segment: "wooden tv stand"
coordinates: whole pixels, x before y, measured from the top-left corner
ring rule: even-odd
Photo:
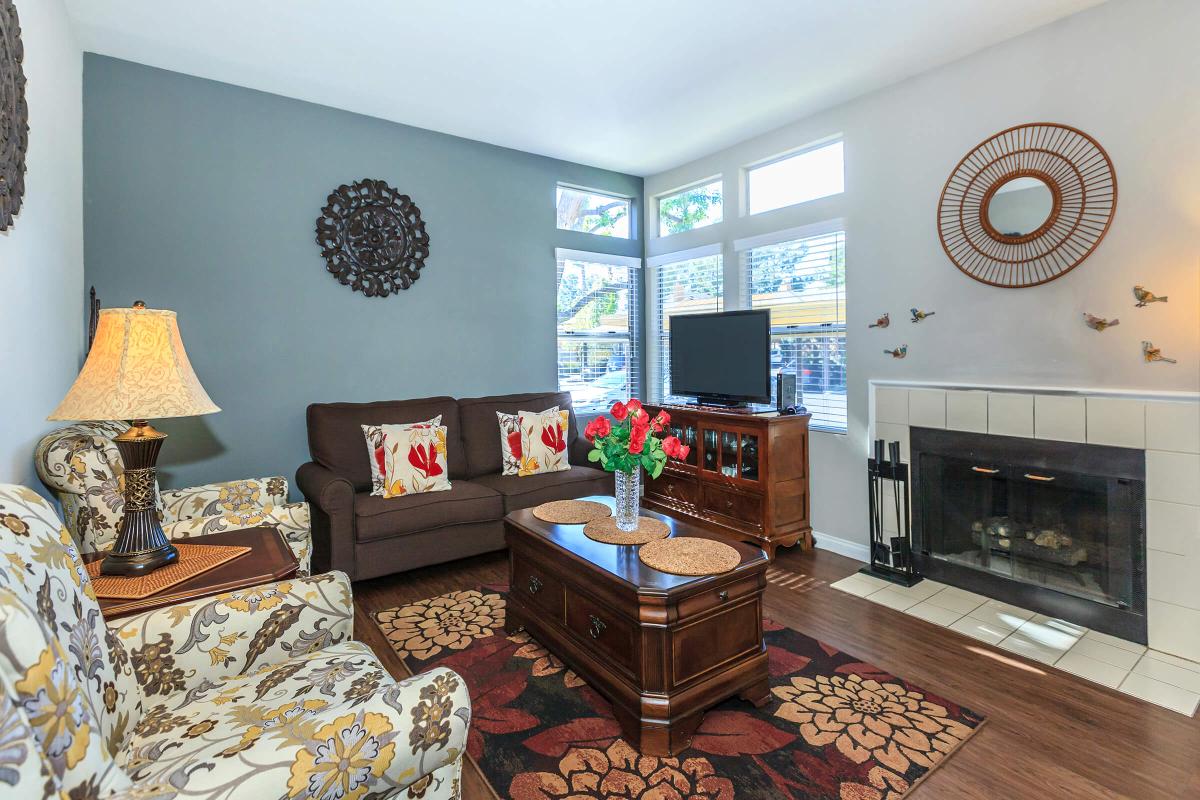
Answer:
[[[808,443],[809,415],[754,414],[744,411],[704,407],[667,405],[646,408],[653,416],[661,407],[670,415],[672,432],[693,449],[685,463],[670,459],[658,480],[646,480],[643,506],[673,514],[732,538],[760,545],[773,560],[776,548],[800,544],[804,550],[812,547],[809,494]]]

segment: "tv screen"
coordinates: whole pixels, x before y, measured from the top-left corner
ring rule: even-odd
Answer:
[[[676,316],[670,316],[670,394],[690,396],[721,402],[770,402],[770,310],[753,310]]]

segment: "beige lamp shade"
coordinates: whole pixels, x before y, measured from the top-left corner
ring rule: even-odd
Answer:
[[[211,400],[198,380],[189,362],[178,328],[175,312],[134,307],[127,309],[105,309],[101,311],[94,341],[84,366],[62,403],[47,419],[52,420],[140,420],[209,414],[220,410]]]

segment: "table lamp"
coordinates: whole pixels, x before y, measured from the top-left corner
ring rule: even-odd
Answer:
[[[149,425],[146,419],[201,415],[219,411],[200,384],[187,358],[174,311],[147,309],[140,300],[130,309],[102,309],[94,340],[82,370],[59,407],[47,419],[52,420],[131,420],[131,427],[114,439],[124,465],[124,514],[116,543],[101,565],[102,575],[142,576],[178,560],[178,551],[168,540],[158,519],[156,500],[156,462],[166,435]]]

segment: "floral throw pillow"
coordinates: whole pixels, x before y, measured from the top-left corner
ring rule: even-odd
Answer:
[[[508,476],[515,476],[520,474],[522,453],[521,440],[521,432],[518,414],[509,414],[497,411],[500,434],[500,441],[502,457],[502,474]],[[558,412],[558,407],[553,407],[541,413]]]
[[[445,426],[415,425],[382,425],[384,459],[384,498],[391,498],[409,494],[450,490],[452,486],[448,478]]]
[[[367,446],[372,480],[371,496],[384,496],[384,466],[385,456],[383,448],[383,434],[381,425],[361,425]],[[442,416],[440,415],[432,419],[422,422],[411,424],[435,427],[441,424]]]
[[[543,412],[519,411],[518,416],[521,450],[518,476],[524,476],[570,469],[567,450],[568,429],[570,416],[569,410],[551,409]]]

